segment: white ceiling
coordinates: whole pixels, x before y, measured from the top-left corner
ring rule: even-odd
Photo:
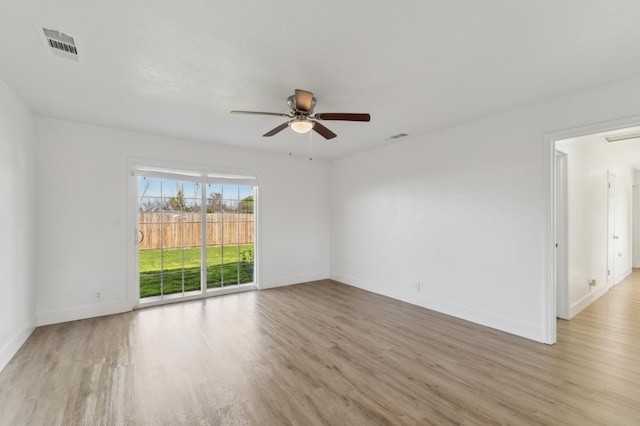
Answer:
[[[308,145],[308,135],[297,135],[287,129],[271,139],[260,136],[286,119],[275,117],[230,115],[232,109],[287,112],[286,99],[297,88],[313,91],[317,99],[316,112],[370,112],[371,123],[325,122],[339,137],[327,142],[315,133],[313,143],[314,158],[332,159],[391,143],[385,138],[404,131],[412,137],[520,106],[640,74],[640,1],[604,0],[398,0],[297,2],[278,0],[194,1],[140,0],[87,1],[83,0],[3,0],[0,22],[0,75],[36,114],[259,150],[304,155]],[[73,35],[79,44],[80,62],[72,62],[47,54],[36,30],[36,23]]]

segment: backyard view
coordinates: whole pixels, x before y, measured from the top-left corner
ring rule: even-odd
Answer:
[[[200,290],[201,268],[201,248],[189,248],[191,249],[141,250],[139,259],[140,277],[140,298],[182,292],[182,284],[184,279],[184,292]],[[207,287],[212,288],[227,285],[241,284],[253,282],[253,245],[239,245],[241,246],[211,247],[207,249]],[[163,263],[159,260],[163,258]]]
[[[147,177],[138,177],[139,203],[138,213],[139,229],[139,262],[140,298],[198,292],[203,288],[210,289],[254,282],[254,199],[252,186],[212,184]],[[206,274],[202,275],[203,265],[206,269]]]

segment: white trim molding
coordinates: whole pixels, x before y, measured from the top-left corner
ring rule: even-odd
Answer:
[[[419,295],[382,284],[338,273],[331,273],[331,279],[357,288],[405,302],[481,325],[540,342],[544,342],[544,330],[536,324],[531,324],[495,315],[490,313],[453,304],[421,294]]]
[[[560,140],[585,136],[632,127],[640,126],[640,116],[630,117],[547,133],[543,137],[544,156],[543,169],[543,180],[546,196],[547,225],[546,230],[546,256],[544,289],[545,293],[544,324],[544,342],[553,345],[556,341],[556,275],[555,240],[555,143]],[[579,304],[587,302],[582,300],[570,306],[570,317]],[[598,292],[589,294],[585,300],[589,299]]]
[[[0,349],[0,372],[2,371],[15,355],[26,341],[35,329],[35,317],[25,323],[16,334],[13,335],[5,346]]]
[[[127,300],[118,301],[87,305],[69,309],[53,310],[36,313],[36,325],[40,326],[78,320],[121,313],[131,311],[132,308]]]
[[[291,276],[274,278],[270,279],[264,279],[261,281],[260,290],[264,290],[266,289],[280,287],[305,283],[309,282],[322,280],[330,278],[330,272],[318,272],[320,273],[315,273]]]

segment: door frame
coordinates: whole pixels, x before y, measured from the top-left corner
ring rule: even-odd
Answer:
[[[630,127],[640,127],[640,115],[616,120],[582,126],[560,131],[543,134],[544,159],[543,164],[543,176],[546,195],[546,227],[545,250],[545,275],[544,290],[545,298],[543,312],[543,328],[544,342],[553,345],[556,341],[556,320],[557,316],[556,293],[556,253],[555,249],[556,235],[556,226],[555,213],[556,207],[555,194],[556,180],[555,163],[556,141],[610,131],[619,130]]]
[[[557,149],[555,152],[555,195],[554,199],[555,203],[555,222],[556,290],[556,317],[564,319],[569,319],[570,308],[569,303],[569,249],[568,226],[568,154]]]
[[[636,177],[634,173],[632,189],[632,268],[636,268],[640,267],[640,255],[639,251],[640,247],[640,228],[639,224],[640,204],[640,186],[636,182]]]
[[[260,173],[254,170],[240,169],[232,169],[217,166],[157,160],[137,157],[128,157],[127,162],[126,174],[127,180],[127,234],[130,239],[127,245],[127,301],[131,310],[142,307],[148,307],[171,303],[181,302],[243,291],[260,290],[260,238],[259,189]],[[236,286],[223,287],[218,289],[207,291],[201,294],[187,296],[155,302],[148,302],[141,305],[139,295],[138,228],[138,188],[135,173],[141,167],[167,169],[175,171],[183,171],[187,173],[205,173],[234,177],[251,176],[255,177],[254,196],[254,283],[243,284]]]
[[[616,234],[616,217],[615,201],[616,199],[616,176],[612,171],[608,170],[607,173],[607,287],[610,288],[616,284],[616,240],[619,238]]]

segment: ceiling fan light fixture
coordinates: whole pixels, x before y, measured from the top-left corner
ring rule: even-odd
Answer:
[[[290,126],[295,132],[303,134],[308,132],[313,128],[314,124],[313,122],[305,119],[294,119],[290,124]]]
[[[279,133],[288,127],[297,133],[303,134],[308,133],[313,130],[327,140],[335,138],[337,135],[320,122],[325,120],[330,121],[345,121],[370,122],[370,114],[366,113],[319,113],[314,115],[313,111],[316,104],[316,100],[312,93],[304,90],[296,89],[295,95],[289,96],[286,103],[289,107],[289,114],[284,114],[280,113],[237,110],[231,111],[232,114],[247,114],[286,117],[293,120],[285,122],[274,128],[263,135],[263,137],[271,137]]]

